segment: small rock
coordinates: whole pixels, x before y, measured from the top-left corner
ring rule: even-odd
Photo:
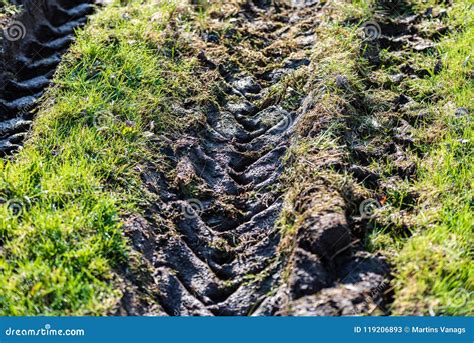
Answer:
[[[471,62],[471,55],[468,55],[464,61],[462,66],[465,68],[468,67],[468,66]]]

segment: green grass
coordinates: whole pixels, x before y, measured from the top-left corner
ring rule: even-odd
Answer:
[[[472,9],[472,1],[459,1],[450,11],[450,16],[447,22],[458,27],[458,31],[442,39],[438,50],[445,67],[442,72],[417,83],[413,82],[410,86],[419,101],[426,103],[436,115],[433,125],[440,127],[442,134],[431,144],[427,158],[422,162],[419,180],[414,185],[421,195],[420,207],[435,210],[421,211],[417,220],[422,229],[415,231],[413,237],[406,242],[396,258],[397,272],[395,285],[397,295],[394,306],[395,313],[400,314],[416,312],[426,314],[431,313],[447,315],[474,315],[474,267],[472,251],[472,243],[474,239],[473,191],[474,167],[472,104],[474,97],[474,85],[470,74],[473,69],[473,62],[469,60],[474,46],[474,17],[467,15]],[[467,108],[470,114],[456,116],[456,108]],[[439,94],[441,100],[434,102],[430,101],[429,94]]]
[[[393,91],[409,95],[431,114],[432,120],[429,124],[417,129],[416,135],[420,138],[419,148],[426,152],[426,156],[418,162],[417,178],[406,186],[420,195],[415,210],[418,214],[411,222],[412,237],[405,238],[391,232],[389,228],[381,227],[372,234],[371,249],[384,251],[389,255],[394,266],[395,301],[392,307],[393,314],[404,315],[422,314],[451,315],[474,315],[474,268],[472,246],[474,240],[473,191],[474,169],[472,106],[474,95],[474,86],[471,75],[473,68],[472,56],[474,37],[474,20],[472,14],[472,1],[459,1],[447,8],[449,16],[442,21],[451,28],[452,33],[441,38],[437,53],[441,58],[443,69],[438,75],[433,72],[436,54],[423,54],[409,53],[406,58],[410,64],[429,71],[432,75],[421,79],[407,80]],[[433,5],[435,12],[444,7],[436,2],[406,1],[414,10],[422,11]],[[393,73],[398,71],[397,67],[382,67],[382,73]],[[364,6],[358,12],[371,16],[370,7]],[[458,108],[465,108],[469,112],[459,116],[455,115]],[[393,210],[403,210],[392,197]],[[428,27],[426,33],[436,29]]]
[[[5,1],[7,0],[0,0],[0,29],[3,29],[3,25],[2,21],[4,21],[7,17],[10,11],[10,5]]]
[[[16,13],[18,13],[18,7],[15,6],[11,4],[6,0],[0,0],[0,20],[4,19],[3,17],[8,15],[12,15]]]
[[[55,78],[55,86],[44,96],[44,103],[36,119],[32,136],[13,161],[0,161],[0,195],[4,204],[0,209],[0,315],[99,315],[111,310],[120,298],[119,288],[120,278],[116,271],[127,263],[128,249],[121,228],[120,215],[131,209],[136,210],[136,204],[142,196],[137,165],[147,157],[157,162],[160,155],[147,149],[149,137],[164,130],[178,130],[187,119],[180,118],[180,125],[170,109],[171,104],[179,98],[187,98],[194,81],[189,77],[195,59],[182,57],[186,50],[186,42],[172,30],[172,26],[184,32],[185,19],[171,3],[164,2],[160,5],[130,0],[126,6],[113,5],[95,15],[85,31],[79,33],[76,43],[65,58]]]

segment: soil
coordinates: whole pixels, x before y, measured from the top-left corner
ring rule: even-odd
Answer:
[[[168,135],[159,138],[166,141],[167,148],[162,150],[170,171],[147,167],[142,179],[158,200],[148,208],[144,217],[135,216],[128,219],[125,230],[139,256],[145,257],[139,262],[141,273],[128,271],[128,284],[124,289],[125,296],[116,314],[189,316],[347,315],[384,313],[389,285],[389,267],[383,256],[366,252],[356,233],[356,227],[344,195],[324,183],[310,185],[301,196],[300,211],[310,211],[289,249],[282,249],[283,234],[277,224],[285,197],[286,186],[281,180],[282,172],[292,164],[283,158],[301,130],[300,122],[314,106],[317,100],[315,95],[302,93],[288,85],[288,81],[311,67],[310,54],[312,46],[317,40],[315,32],[322,7],[311,1],[297,8],[253,3],[242,5],[231,21],[233,26],[224,32],[206,32],[202,34],[201,50],[198,56],[204,70],[215,71],[218,75],[215,81],[221,91],[218,102],[199,108],[191,106],[181,112],[203,111],[204,122],[183,135]],[[240,37],[249,37],[247,42],[239,41]],[[284,89],[279,93],[275,95],[275,89]],[[354,172],[363,168],[353,166]]]

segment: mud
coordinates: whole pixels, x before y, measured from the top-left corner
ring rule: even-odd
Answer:
[[[92,0],[18,0],[12,2],[22,8],[20,14],[11,18],[2,31],[0,43],[2,46],[0,54],[0,156],[8,155],[20,149],[32,124],[35,105],[51,82],[51,79],[62,56],[74,39],[74,30],[84,25],[88,15],[92,13],[94,9]]]
[[[353,224],[346,198],[323,182],[311,185],[296,211],[309,213],[289,249],[282,249],[282,233],[276,222],[280,216],[286,190],[281,178],[282,172],[292,164],[283,158],[297,135],[296,127],[317,100],[315,94],[305,95],[288,85],[288,81],[310,66],[309,58],[322,5],[310,2],[297,8],[280,7],[254,3],[243,5],[232,21],[232,27],[223,33],[205,32],[202,36],[202,49],[198,56],[204,71],[218,70],[217,82],[224,91],[218,104],[208,104],[203,108],[204,122],[183,135],[162,137],[168,147],[163,150],[170,172],[149,166],[142,179],[158,201],[147,209],[146,217],[130,217],[124,228],[135,250],[146,258],[141,262],[150,276],[136,279],[131,271],[127,271],[128,283],[124,290],[125,295],[116,314],[141,315],[201,316],[286,315],[346,315],[367,314],[385,306],[389,269],[384,257],[367,253],[353,231]],[[244,48],[239,48],[233,37],[250,37]]]

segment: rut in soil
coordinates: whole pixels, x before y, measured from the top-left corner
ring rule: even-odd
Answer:
[[[271,69],[252,66],[245,70],[234,62],[215,63],[204,50],[197,56],[203,66],[219,73],[225,95],[220,105],[208,105],[204,111],[206,119],[201,128],[178,137],[170,137],[164,153],[176,172],[174,180],[159,170],[149,171],[144,181],[160,200],[148,209],[148,216],[127,224],[126,231],[136,249],[144,255],[153,270],[153,281],[158,291],[154,296],[162,309],[157,312],[169,315],[266,315],[285,314],[292,302],[309,295],[315,295],[314,302],[305,300],[300,314],[356,314],[356,303],[366,303],[364,298],[374,292],[374,301],[380,298],[389,269],[383,260],[364,252],[360,244],[355,245],[345,213],[322,213],[317,215],[303,232],[291,257],[285,256],[279,252],[281,233],[276,224],[284,199],[284,190],[280,180],[284,167],[283,158],[289,147],[299,119],[307,109],[309,98],[290,89],[286,90],[298,101],[294,107],[263,101],[276,85],[301,68],[309,68],[311,48],[316,41],[317,16],[322,6],[311,3],[298,9],[258,6],[249,2],[241,7],[229,35],[246,34],[253,39],[253,53],[262,53],[261,64],[274,63],[279,67]],[[157,313],[126,292],[120,312],[130,314]],[[245,61],[247,52],[242,49],[227,46],[227,53],[236,60]],[[208,33],[203,39],[209,50],[220,44],[219,37]],[[198,186],[190,191],[183,180],[188,177],[197,180]],[[182,108],[183,115],[192,110]]]

